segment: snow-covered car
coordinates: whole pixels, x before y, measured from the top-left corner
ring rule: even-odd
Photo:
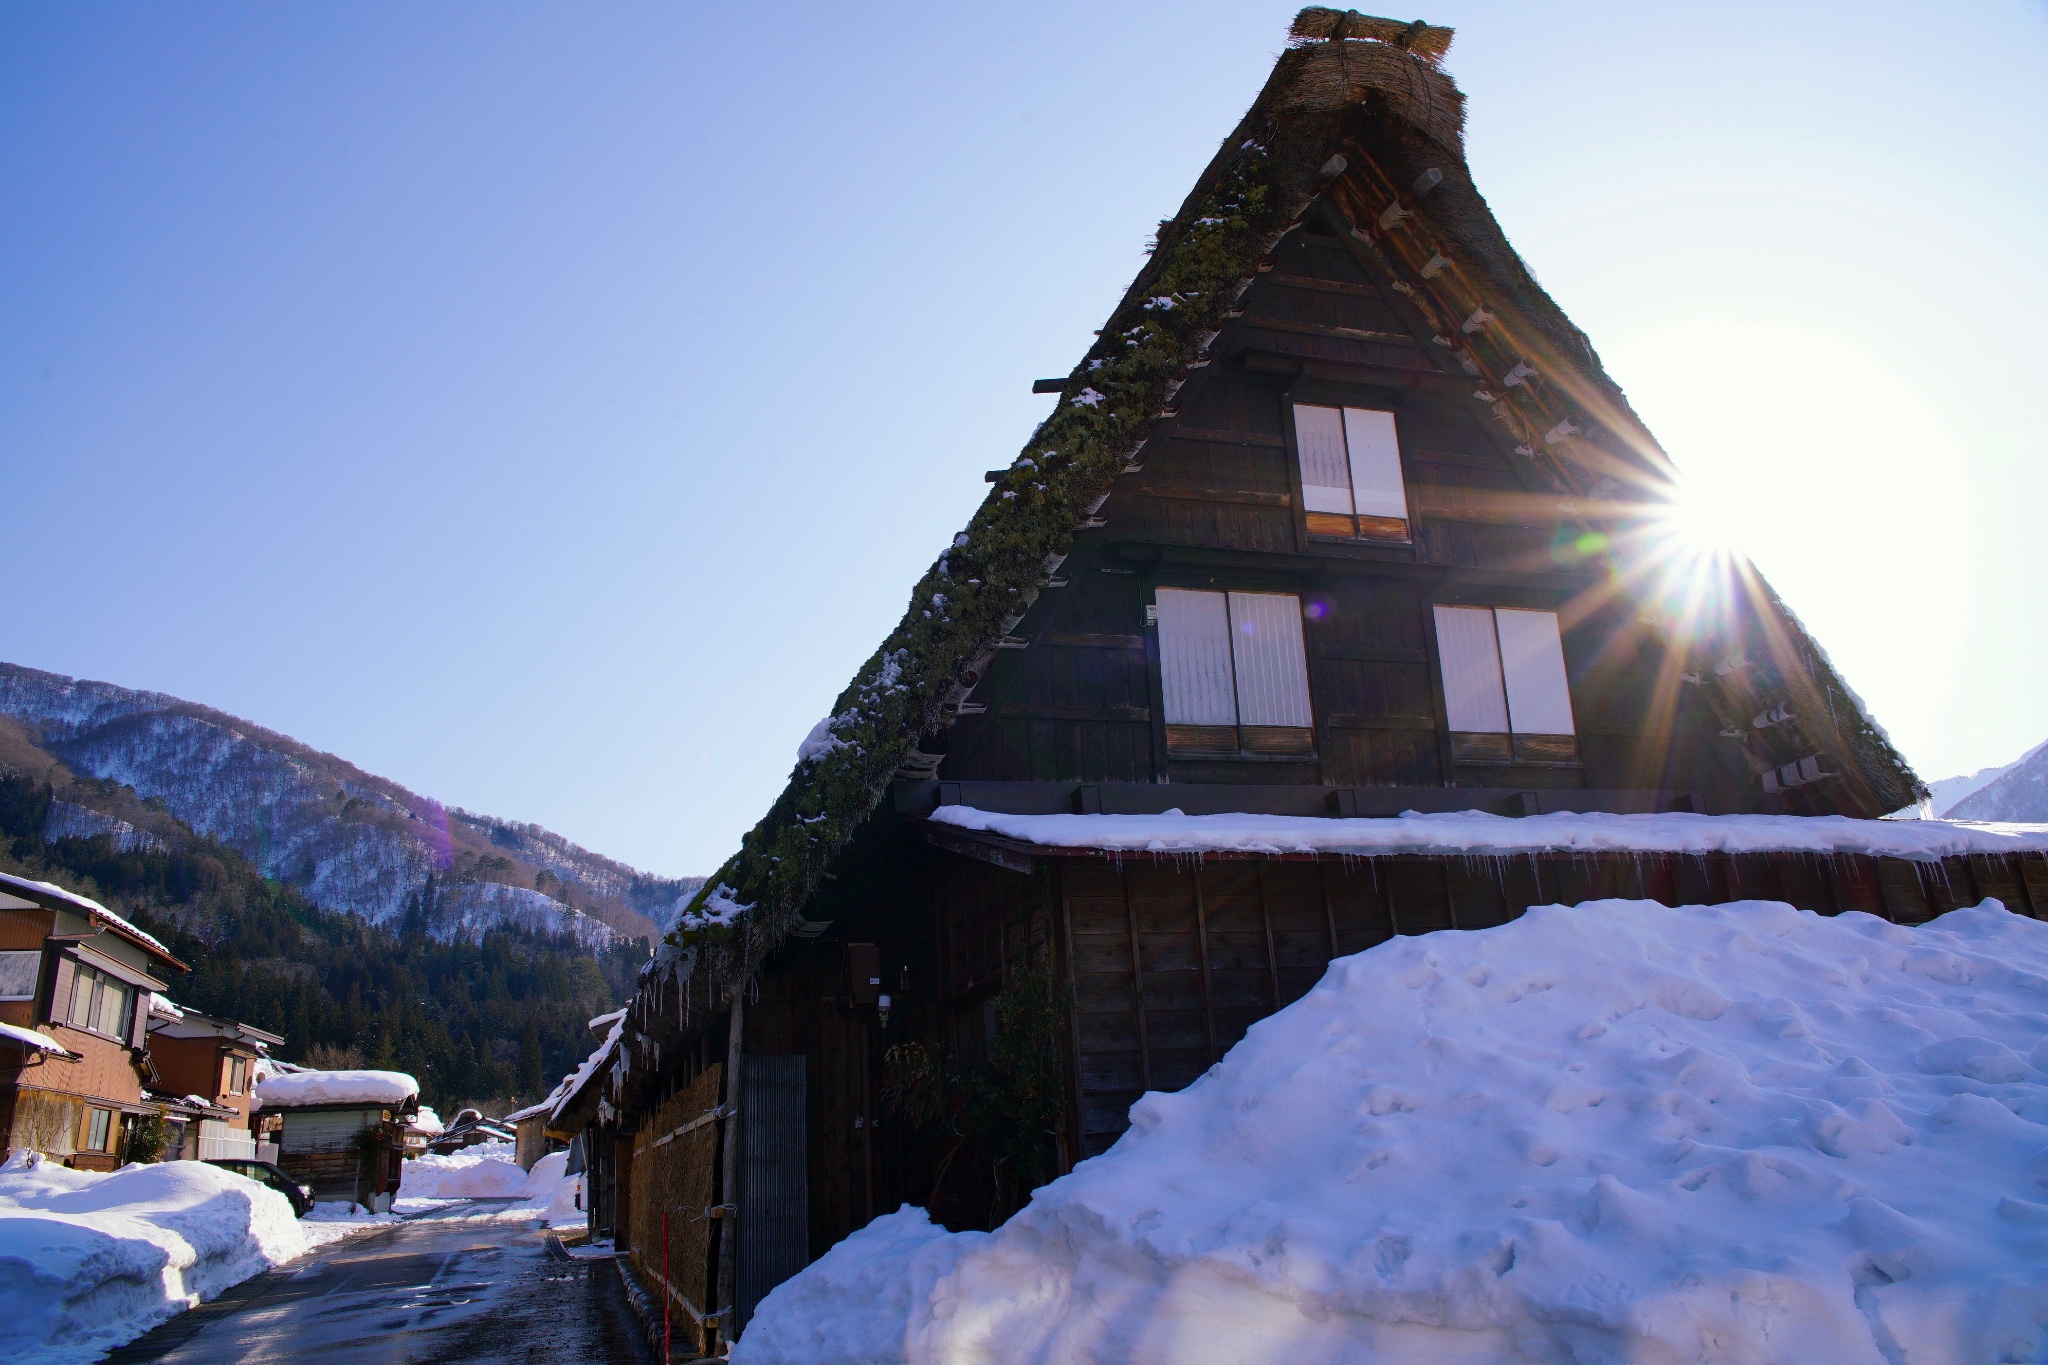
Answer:
[[[289,1175],[276,1165],[252,1159],[225,1158],[209,1159],[207,1163],[263,1184],[285,1195],[292,1205],[295,1215],[302,1218],[312,1209],[314,1203],[311,1187],[294,1182]]]

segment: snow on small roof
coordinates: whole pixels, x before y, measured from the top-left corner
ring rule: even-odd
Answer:
[[[549,1114],[550,1123],[557,1120],[565,1107],[594,1075],[599,1072],[618,1046],[623,1034],[625,1010],[620,1010],[605,1040],[580,1066],[559,1085],[551,1099]]]
[[[600,1015],[589,1020],[587,1025],[593,1032],[605,1029],[623,1019],[627,1011],[625,1007],[621,1008],[605,1014]]]
[[[27,1049],[49,1053],[75,1059],[80,1054],[73,1053],[48,1035],[36,1030],[0,1022],[0,1042],[7,1042]]]
[[[162,942],[98,902],[51,883],[0,873],[0,887],[11,887],[53,898],[87,914],[108,921],[121,932],[150,947],[172,962],[177,962]]]
[[[407,1125],[411,1130],[432,1136],[444,1132],[446,1125],[431,1106],[421,1105]]]
[[[377,1070],[307,1071],[266,1077],[256,1083],[256,1101],[262,1108],[357,1103],[368,1105],[402,1105],[420,1093],[416,1078],[401,1072]]]
[[[151,1017],[173,1021],[183,1020],[186,1012],[180,1007],[159,992],[151,992],[149,1011]]]
[[[1514,818],[1473,811],[1376,818],[1334,818],[1239,814],[1187,815],[1174,811],[1156,815],[1095,814],[1009,815],[947,805],[934,811],[931,821],[1037,846],[1122,853],[1197,855],[1214,853],[1380,855],[1421,854],[1517,855],[1543,852],[1728,853],[1798,853],[1883,856],[1929,861],[1950,857],[2048,851],[2048,825],[1986,824],[1934,820],[1860,820],[1837,816],[1563,813]]]

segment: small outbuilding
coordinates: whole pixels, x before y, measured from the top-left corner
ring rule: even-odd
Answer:
[[[399,1188],[408,1126],[419,1108],[417,1081],[408,1074],[379,1070],[301,1071],[272,1075],[257,1082],[256,1095],[268,1128],[275,1117],[278,1164],[295,1180],[310,1187],[316,1200],[353,1202],[372,1212],[388,1212]]]

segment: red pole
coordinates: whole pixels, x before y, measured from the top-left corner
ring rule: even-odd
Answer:
[[[670,1317],[669,1258],[669,1215],[665,1209],[662,1216],[663,1242],[662,1274],[664,1297],[663,1301],[664,1351],[664,1365],[672,1358]]]

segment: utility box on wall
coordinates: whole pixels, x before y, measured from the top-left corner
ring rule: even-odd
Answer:
[[[877,1005],[882,988],[880,954],[874,943],[848,943],[845,948],[848,998],[855,1007],[872,1007]]]

